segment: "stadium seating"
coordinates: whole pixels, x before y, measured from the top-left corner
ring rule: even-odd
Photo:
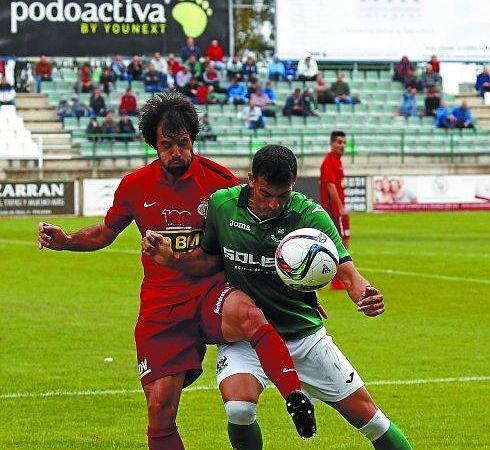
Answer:
[[[25,128],[22,118],[17,115],[15,106],[9,105],[4,105],[0,107],[0,159],[14,160],[15,159],[36,159],[40,157],[40,148],[38,143],[33,142],[30,131]]]

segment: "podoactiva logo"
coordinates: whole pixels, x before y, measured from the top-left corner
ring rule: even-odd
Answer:
[[[80,34],[95,34],[101,31],[106,34],[163,34],[166,29],[169,14],[176,22],[180,24],[185,35],[191,37],[198,37],[202,35],[208,26],[208,18],[214,13],[209,0],[178,0],[174,2],[170,0],[163,0],[163,2],[145,2],[130,0],[113,0],[109,2],[65,2],[65,0],[54,0],[47,3],[38,1],[30,2],[19,1],[11,2],[10,15],[10,30],[13,35],[22,31],[22,26],[28,22],[71,23],[80,23]]]

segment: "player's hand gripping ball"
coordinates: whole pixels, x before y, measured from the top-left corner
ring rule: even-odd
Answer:
[[[281,280],[290,287],[296,290],[305,292],[320,289],[331,281],[334,277],[336,273],[339,260],[338,252],[332,240],[324,232],[311,228],[303,228],[294,231],[285,236],[281,241],[276,250],[275,257],[275,262],[276,270]]]

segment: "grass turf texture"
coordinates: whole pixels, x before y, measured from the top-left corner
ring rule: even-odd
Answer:
[[[138,309],[138,294],[141,272],[138,254],[139,236],[134,225],[125,231],[109,249],[87,254],[36,250],[37,218],[0,219],[0,449],[145,449],[146,410],[143,395],[139,388],[132,332]],[[490,449],[490,434],[485,423],[489,411],[487,399],[490,392],[488,299],[490,263],[490,245],[488,237],[490,213],[418,213],[414,214],[353,215],[352,255],[366,277],[384,291],[388,312],[376,319],[369,319],[358,313],[343,292],[321,291],[321,298],[330,315],[326,327],[366,381],[430,379],[453,377],[488,377],[482,381],[442,383],[370,385],[369,390],[385,413],[403,429],[416,449]],[[264,393],[258,410],[266,449],[367,449],[371,446],[330,408],[317,403],[318,437],[302,442],[296,434],[277,390],[271,389]],[[229,448],[226,433],[226,420],[214,379],[215,349],[209,346],[204,375],[182,397],[178,421],[187,450]],[[94,391],[95,395],[6,398],[9,393],[43,393],[48,391]],[[57,217],[46,219],[72,231],[94,223],[94,219]],[[102,394],[106,390],[123,390],[118,394]],[[105,362],[104,357],[113,357],[113,362]]]

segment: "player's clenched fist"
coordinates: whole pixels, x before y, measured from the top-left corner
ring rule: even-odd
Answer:
[[[68,236],[64,232],[60,227],[44,222],[40,222],[38,228],[39,229],[38,236],[38,241],[39,249],[48,248],[54,250],[63,250],[67,248],[67,244],[69,240]]]
[[[357,302],[358,310],[362,312],[367,316],[373,317],[382,314],[384,311],[384,299],[382,294],[379,290],[372,286],[366,286],[364,293],[361,299]]]
[[[170,265],[171,261],[175,258],[171,246],[170,238],[164,237],[160,234],[156,232],[151,230],[147,230],[145,236],[142,241],[142,253],[150,257],[159,264],[164,265]]]

